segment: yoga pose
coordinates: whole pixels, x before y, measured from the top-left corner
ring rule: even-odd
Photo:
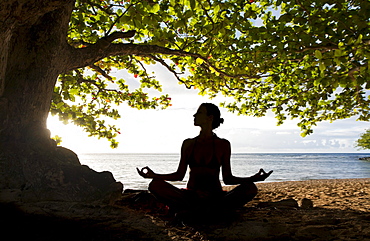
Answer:
[[[263,181],[273,172],[271,171],[267,173],[261,168],[258,173],[250,177],[237,177],[232,174],[230,163],[231,150],[229,141],[216,136],[212,131],[224,122],[220,115],[220,111],[216,105],[209,103],[202,103],[194,115],[194,125],[201,128],[200,133],[197,137],[185,140],[182,145],[180,162],[176,172],[168,174],[158,174],[153,172],[149,167],[137,168],[138,173],[143,177],[153,179],[149,185],[149,191],[159,200],[176,211],[216,208],[237,208],[242,206],[254,198],[257,193],[257,188],[254,182]],[[182,181],[189,165],[190,170],[189,177],[186,189],[180,189],[165,181]],[[219,178],[220,174],[221,169],[224,184],[229,185],[239,185],[230,191],[223,191]]]

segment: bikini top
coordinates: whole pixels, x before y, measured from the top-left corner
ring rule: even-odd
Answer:
[[[219,161],[218,163],[217,157],[215,151],[216,150],[215,145],[215,139],[217,138],[216,134],[213,138],[213,152],[211,161],[209,163],[205,163],[203,159],[199,162],[196,161],[194,157],[194,150],[196,146],[197,141],[197,137],[195,140],[194,146],[193,147],[192,152],[188,160],[188,163],[190,168],[197,167],[205,167],[213,169],[218,169],[220,166]]]

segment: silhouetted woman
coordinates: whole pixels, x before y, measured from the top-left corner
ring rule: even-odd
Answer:
[[[209,103],[202,103],[194,115],[194,125],[201,128],[200,133],[197,137],[184,140],[182,145],[180,162],[176,172],[168,174],[158,174],[153,172],[148,166],[137,170],[140,175],[145,178],[152,178],[149,187],[150,192],[176,212],[190,210],[214,208],[224,208],[228,209],[241,207],[254,198],[257,193],[257,188],[254,182],[262,181],[266,179],[272,172],[267,173],[262,169],[256,174],[250,177],[236,177],[232,174],[230,163],[231,150],[229,141],[218,137],[213,133],[213,129],[217,128],[224,121],[220,116],[220,111],[216,105]],[[180,189],[165,181],[180,181],[184,179],[188,165],[190,169],[189,178],[186,189]],[[239,185],[230,191],[223,191],[219,177],[221,169],[224,184],[229,185]]]

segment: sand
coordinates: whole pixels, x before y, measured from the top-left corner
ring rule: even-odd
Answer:
[[[290,182],[258,183],[259,193],[254,200],[233,214],[221,219],[217,218],[211,221],[182,225],[165,215],[163,210],[156,208],[157,203],[145,198],[140,198],[135,194],[125,194],[121,201],[112,206],[108,206],[96,204],[47,202],[27,204],[2,203],[1,208],[2,212],[0,225],[3,232],[3,238],[10,234],[13,240],[19,240],[23,238],[41,240],[370,240],[370,178],[364,179],[316,180]],[[305,200],[302,207],[302,200]]]

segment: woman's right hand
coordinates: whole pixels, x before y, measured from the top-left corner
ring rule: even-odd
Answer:
[[[140,173],[138,174],[144,178],[153,178],[155,177],[155,173],[147,166],[145,167],[141,168],[143,169],[136,168],[138,173]]]
[[[253,182],[263,181],[270,176],[273,171],[272,170],[267,173],[261,168],[258,173],[257,173],[250,178],[254,181]]]

